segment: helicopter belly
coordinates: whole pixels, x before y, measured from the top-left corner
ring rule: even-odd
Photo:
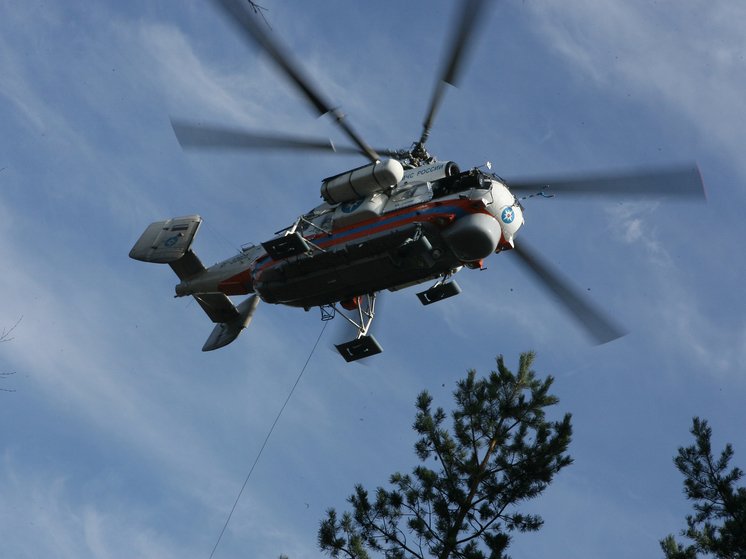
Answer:
[[[437,227],[429,223],[418,222],[404,225],[395,229],[340,244],[323,252],[277,263],[262,272],[261,280],[255,283],[254,288],[261,298],[267,302],[307,308],[333,303],[365,294],[393,288],[408,283],[416,283],[438,277],[460,264],[444,243]]]

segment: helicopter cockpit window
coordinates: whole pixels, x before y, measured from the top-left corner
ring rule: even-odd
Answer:
[[[459,175],[455,177],[447,177],[434,182],[433,187],[434,198],[439,198],[456,193],[474,189],[489,189],[491,186],[491,179],[487,176],[480,173],[470,173]]]

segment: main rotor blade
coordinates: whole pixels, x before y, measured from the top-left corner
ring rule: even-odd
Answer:
[[[604,317],[600,309],[577,287],[525,241],[515,244],[515,252],[521,257],[520,261],[531,271],[544,287],[555,293],[560,299],[564,305],[565,309],[578,319],[597,345],[603,344],[619,338],[629,333],[608,318]]]
[[[237,28],[244,37],[257,44],[266,51],[313,105],[321,116],[330,113],[338,124],[368,158],[373,162],[380,159],[378,155],[347,123],[343,121],[344,115],[339,108],[335,108],[324,98],[319,89],[301,69],[300,65],[294,60],[286,49],[267,35],[247,8],[248,3],[243,0],[211,0],[216,4],[220,6],[232,19]]]
[[[279,135],[259,134],[237,129],[208,125],[198,125],[172,119],[171,124],[182,149],[218,148],[237,149],[287,149],[300,150],[327,151],[345,154],[361,154],[359,149],[345,146],[337,147],[329,140],[296,137]]]
[[[423,126],[423,132],[419,145],[424,146],[434,122],[437,113],[445,91],[446,83],[457,87],[464,59],[473,40],[478,26],[481,22],[484,6],[491,0],[464,0],[459,25],[452,37],[448,55],[444,60],[440,78],[436,84],[431,101]]]
[[[509,188],[515,194],[533,194],[546,189],[545,194],[619,195],[654,196],[674,196],[706,199],[704,186],[700,172],[696,162],[675,167],[648,169],[567,176],[559,176],[540,179],[529,179],[508,181]]]

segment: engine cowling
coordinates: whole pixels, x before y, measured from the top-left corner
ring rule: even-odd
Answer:
[[[445,162],[437,162],[417,167],[408,168],[404,172],[402,180],[404,184],[409,183],[422,182],[426,181],[431,182],[447,177],[451,177],[460,174],[460,170],[457,164],[446,160]]]
[[[346,202],[375,193],[384,192],[392,188],[401,181],[404,175],[404,170],[402,165],[399,161],[392,159],[371,163],[364,166],[324,180],[321,187],[321,196],[328,203],[334,205]]]

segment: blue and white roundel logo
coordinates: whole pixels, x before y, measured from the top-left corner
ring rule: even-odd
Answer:
[[[341,209],[343,213],[352,213],[361,206],[365,199],[365,197],[360,197],[360,198],[347,202],[341,205]]]
[[[167,247],[171,247],[177,244],[178,242],[178,237],[175,236],[168,239],[164,242],[164,246]]]
[[[512,222],[513,221],[515,217],[515,213],[513,209],[510,207],[506,207],[503,211],[501,215],[501,219],[504,223],[508,224]]]

